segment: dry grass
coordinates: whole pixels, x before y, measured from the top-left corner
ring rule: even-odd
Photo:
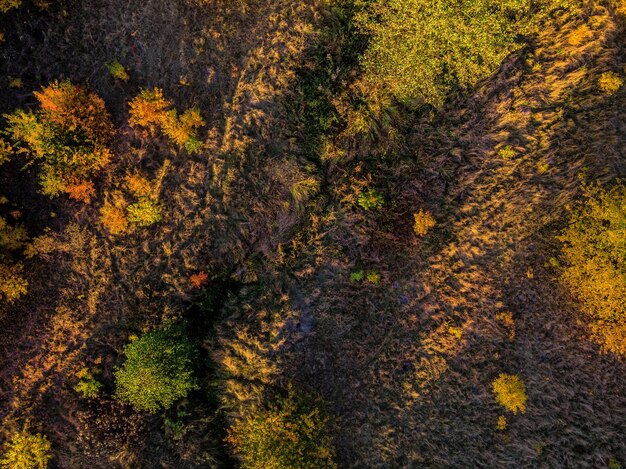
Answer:
[[[624,173],[624,89],[607,98],[597,87],[600,74],[624,66],[623,36],[609,10],[595,5],[575,16],[555,18],[525,52],[513,57],[470,98],[445,111],[433,124],[418,119],[402,121],[402,135],[387,145],[370,142],[360,145],[344,136],[325,147],[338,157],[313,162],[301,145],[305,131],[292,103],[298,100],[298,73],[313,60],[306,49],[317,39],[317,25],[328,10],[320,2],[226,1],[197,2],[148,0],[140,4],[100,0],[54,4],[45,12],[4,28],[1,75],[21,78],[27,90],[59,77],[89,83],[105,100],[118,127],[113,167],[96,183],[102,190],[90,206],[48,205],[33,196],[24,197],[24,207],[51,230],[33,243],[38,256],[25,261],[32,292],[12,307],[0,306],[5,331],[0,352],[0,417],[13,423],[32,416],[51,439],[59,467],[204,467],[216,464],[207,453],[217,439],[207,424],[212,415],[202,398],[192,402],[188,434],[180,441],[164,436],[160,421],[147,419],[107,400],[115,362],[129,335],[181,316],[196,292],[194,277],[206,272],[248,284],[222,308],[226,319],[204,343],[218,369],[202,379],[206,390],[218,376],[228,419],[290,381],[324,396],[337,420],[335,440],[340,467],[442,467],[597,466],[626,457],[622,435],[626,433],[624,363],[598,352],[574,300],[558,286],[546,263],[561,212],[579,193],[579,175],[606,181]],[[143,87],[161,87],[178,110],[198,106],[207,124],[202,153],[191,155],[169,141],[127,126],[129,100]],[[491,383],[501,374],[519,375],[527,389],[526,411],[498,423],[502,412],[492,393]],[[126,206],[149,187],[151,196],[163,206],[162,221],[147,228],[125,225]],[[104,398],[89,403],[78,399],[70,384],[79,370],[101,357]],[[367,211],[358,207],[357,194],[368,187],[386,195],[383,207]],[[2,112],[33,101],[23,89],[10,89],[0,97]],[[430,214],[438,222],[421,237],[414,233],[414,213]],[[113,80],[105,67],[117,58],[125,64],[129,81]],[[375,272],[377,282],[350,282],[351,271]],[[28,11],[16,10],[16,19],[26,19]],[[496,152],[507,147],[515,150],[504,157]]]

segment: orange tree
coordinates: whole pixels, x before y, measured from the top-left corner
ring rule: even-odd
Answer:
[[[34,94],[39,104],[35,112],[19,110],[5,116],[8,122],[7,133],[17,147],[21,151],[40,161],[41,166],[40,181],[43,193],[53,197],[65,192],[72,198],[88,202],[95,193],[92,178],[111,160],[111,152],[107,146],[113,134],[113,128],[103,100],[95,94],[68,81],[53,83]]]

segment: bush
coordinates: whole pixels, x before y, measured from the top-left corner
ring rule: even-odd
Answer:
[[[431,228],[433,228],[436,224],[434,217],[430,213],[426,211],[421,210],[414,214],[414,231],[417,236],[425,236]]]
[[[118,60],[114,60],[114,61],[106,66],[110,74],[113,78],[118,79],[122,81],[127,82],[130,78],[126,70],[122,64]]]
[[[23,226],[10,226],[3,217],[0,217],[0,299],[11,302],[19,298],[27,293],[28,282],[22,277],[23,267],[21,263],[14,263],[11,252],[22,248],[27,240],[27,236],[26,231]]]
[[[116,394],[117,398],[129,403],[139,410],[154,413],[162,408],[167,409],[178,399],[183,398],[192,390],[198,388],[192,375],[191,366],[193,349],[184,336],[180,327],[174,326],[167,327],[147,333],[129,343],[124,350],[126,360],[123,365],[114,372],[117,387]]]
[[[238,419],[228,431],[227,441],[233,445],[236,452],[242,459],[242,468],[274,469],[336,467],[333,461],[334,453],[330,437],[327,433],[328,420],[316,406],[310,404],[305,398],[296,396],[292,388],[286,397],[278,399],[266,409],[255,407],[250,412]]]
[[[17,8],[22,4],[21,0],[0,0],[0,12],[5,13],[11,9],[13,8]]]
[[[13,150],[12,146],[7,142],[4,139],[0,138],[0,165],[1,165],[7,162],[10,158],[12,154]]]
[[[160,221],[162,217],[161,213],[162,209],[161,205],[156,201],[147,197],[142,197],[136,203],[132,204],[127,207],[128,221],[143,227],[149,226]]]
[[[493,73],[508,54],[518,46],[515,41],[516,35],[524,29],[524,21],[531,13],[532,0],[442,0],[438,1],[422,0],[361,0],[361,4],[366,6],[356,20],[363,31],[371,36],[370,44],[363,58],[367,79],[375,87],[383,87],[401,102],[417,101],[440,106],[451,91],[472,86],[479,80]]]
[[[617,73],[611,72],[605,72],[599,77],[598,85],[601,91],[606,94],[609,95],[615,94],[624,84],[624,80]]]
[[[378,209],[382,208],[384,204],[384,200],[382,196],[373,188],[369,188],[361,193],[358,197],[357,201],[359,206],[365,210]]]
[[[91,178],[109,162],[111,153],[107,146],[113,134],[113,128],[103,101],[97,95],[72,84],[68,80],[60,83],[55,82],[35,94],[40,106],[34,113],[21,110],[5,116],[8,122],[7,132],[19,148],[41,161],[40,183],[44,194],[54,197],[63,192],[71,193],[72,197],[88,201],[94,193]]]
[[[41,434],[32,434],[24,430],[13,434],[6,445],[4,457],[0,460],[0,466],[7,469],[45,469],[51,457],[50,451],[51,445],[47,437]]]
[[[563,270],[561,276],[562,280],[580,300],[584,311],[591,317],[594,334],[606,351],[622,354],[626,354],[626,186],[621,184],[608,191],[597,187],[585,187],[585,199],[574,210],[567,226],[559,238],[563,244],[562,251]]]
[[[100,393],[100,391],[103,385],[95,378],[93,374],[89,369],[85,367],[80,370],[77,374],[78,381],[74,387],[75,391],[76,391],[86,398],[96,398]]]
[[[9,302],[12,302],[24,295],[28,292],[28,282],[23,277],[23,267],[21,263],[16,263],[12,264],[5,261],[0,260],[0,298]]]
[[[492,382],[492,386],[497,402],[510,411],[516,414],[518,411],[525,412],[525,404],[527,399],[525,386],[523,382],[518,376],[514,375],[500,374],[498,378]]]
[[[199,151],[202,144],[197,134],[197,129],[205,124],[196,108],[187,109],[180,117],[170,100],[164,98],[162,90],[157,87],[151,90],[145,89],[129,103],[130,111],[130,117],[129,122],[131,126],[142,126],[154,131],[158,129],[180,146],[185,148],[191,153]]]

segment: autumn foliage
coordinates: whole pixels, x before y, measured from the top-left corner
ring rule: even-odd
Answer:
[[[113,133],[112,125],[103,100],[94,93],[88,91],[67,81],[53,83],[34,94],[40,106],[34,112],[19,110],[12,114],[5,116],[9,124],[7,130],[16,146],[41,163],[40,181],[43,193],[53,197],[65,192],[72,198],[88,202],[95,193],[92,179],[111,159],[112,155],[108,145]]]
[[[129,125],[145,127],[153,131],[160,130],[178,145],[185,148],[190,152],[197,152],[201,146],[201,142],[198,137],[197,129],[205,124],[197,108],[190,108],[179,116],[171,101],[165,98],[161,89],[154,88],[152,89],[145,89],[129,103],[130,111]]]
[[[585,188],[585,199],[574,211],[567,226],[559,238],[563,244],[562,256],[564,264],[561,279],[580,300],[584,310],[590,317],[594,334],[605,350],[622,355],[626,354],[626,256],[626,186],[621,184],[609,190],[593,186]]]

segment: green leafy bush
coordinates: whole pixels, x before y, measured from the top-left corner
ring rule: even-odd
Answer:
[[[91,179],[111,160],[111,153],[107,146],[113,134],[113,128],[103,101],[97,95],[67,81],[55,82],[35,93],[39,106],[33,113],[20,110],[5,116],[8,122],[7,132],[18,148],[41,162],[41,170],[40,181],[43,193],[54,197],[65,191],[74,198],[88,202],[94,192]]]
[[[118,79],[122,81],[127,82],[130,78],[125,68],[118,60],[115,60],[106,66],[110,74],[113,78]]]
[[[252,469],[327,468],[337,467],[334,462],[334,451],[330,437],[327,433],[328,419],[319,409],[304,398],[295,394],[291,387],[288,394],[285,398],[279,398],[267,408],[256,407],[240,418],[236,422],[228,431],[227,441],[232,444],[242,460],[242,467]]]
[[[41,434],[31,434],[26,430],[15,433],[11,436],[5,447],[5,452],[3,457],[0,461],[0,467],[7,469],[45,469],[51,457],[50,451],[51,445],[47,437]]]
[[[136,203],[132,204],[127,207],[128,221],[137,225],[146,227],[158,222],[162,219],[162,207],[158,202],[148,197],[141,197]]]
[[[115,371],[115,376],[117,388],[116,397],[131,404],[138,410],[154,413],[162,408],[167,409],[178,399],[183,398],[192,390],[197,388],[196,382],[192,374],[191,368],[193,349],[179,326],[168,326],[145,334],[129,343],[124,350],[126,360],[122,366]]]
[[[84,397],[87,398],[96,398],[100,393],[102,387],[102,383],[97,380],[89,369],[85,367],[80,370],[77,374],[78,381],[74,387],[74,389]]]
[[[586,313],[590,315],[594,332],[606,350],[621,354],[626,354],[626,186],[621,184],[608,191],[594,186],[585,188],[585,199],[573,212],[568,225],[559,238],[563,242],[562,255],[563,265],[562,278],[564,282],[580,300]]]
[[[358,197],[357,201],[359,206],[365,210],[378,209],[382,208],[384,204],[384,200],[382,196],[373,188],[369,188],[361,193]]]
[[[369,81],[376,87],[383,87],[401,102],[417,101],[440,106],[448,94],[455,89],[469,87],[495,71],[508,53],[520,46],[515,42],[516,35],[522,31],[531,12],[532,0],[525,0],[362,0],[363,11],[357,18],[359,25],[371,38],[370,44],[363,58],[363,63]]]

